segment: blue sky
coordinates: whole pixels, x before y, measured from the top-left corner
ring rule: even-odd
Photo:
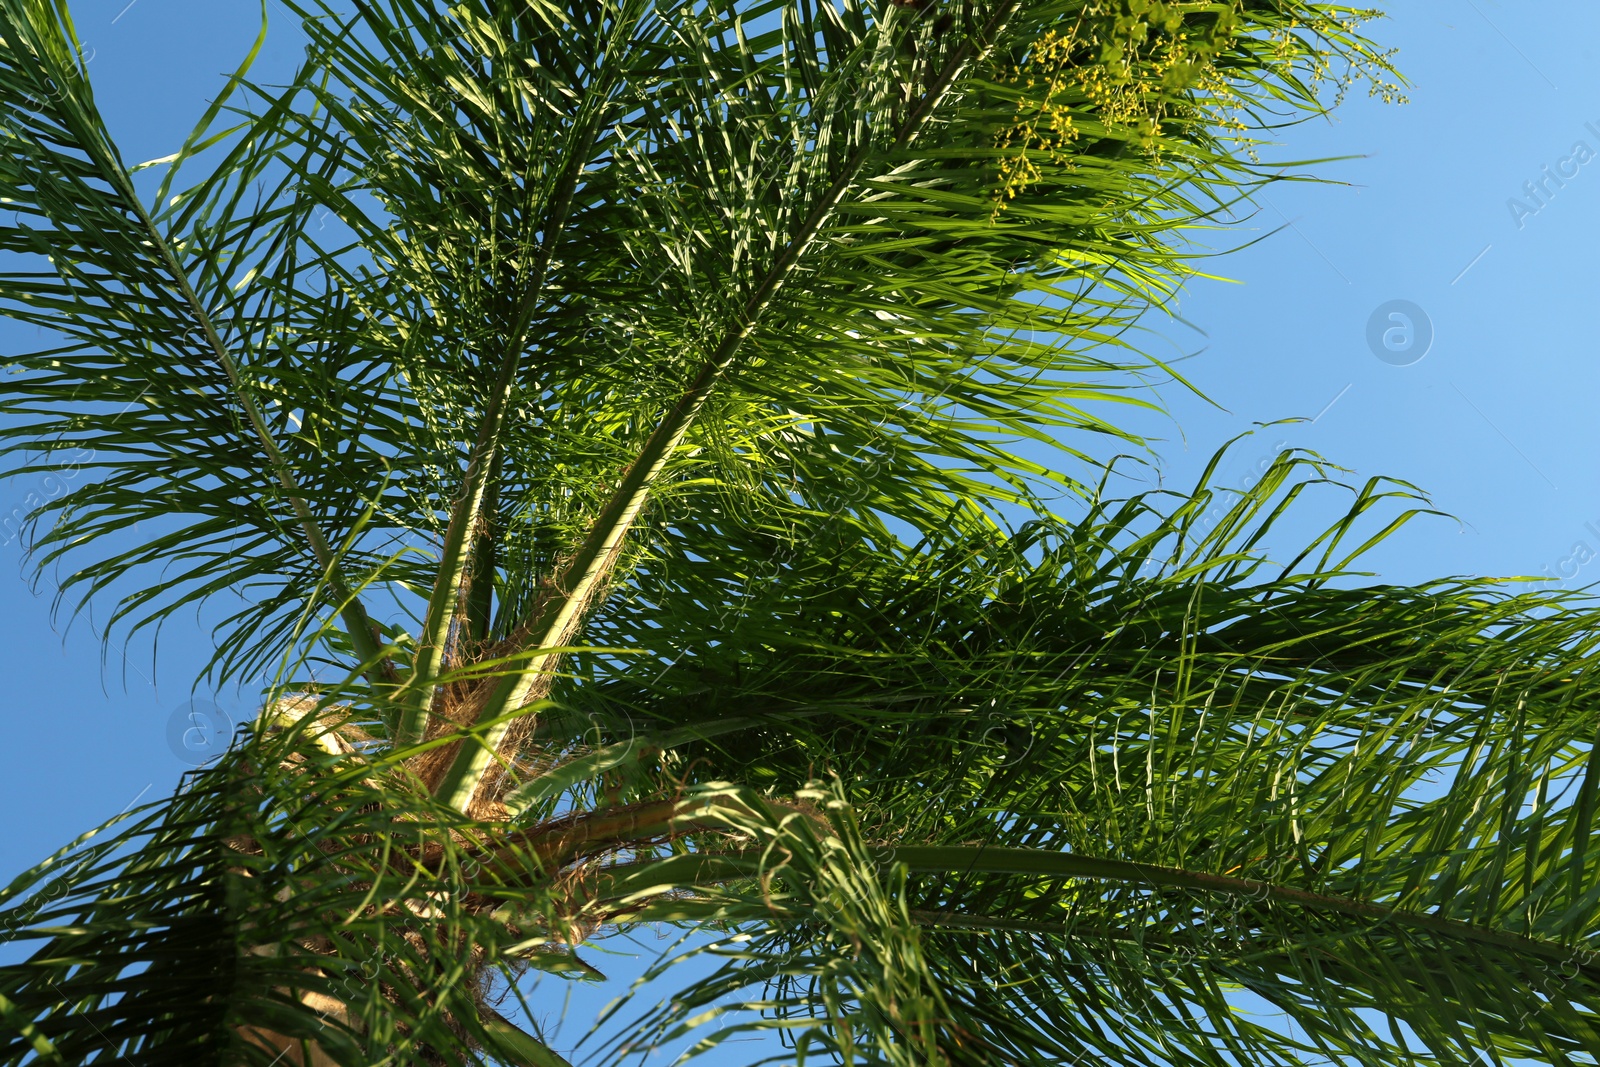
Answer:
[[[1341,184],[1281,184],[1258,198],[1256,216],[1239,229],[1199,235],[1220,249],[1280,230],[1260,243],[1206,267],[1232,280],[1193,282],[1181,299],[1182,322],[1152,321],[1151,349],[1164,357],[1204,350],[1180,366],[1210,401],[1168,390],[1171,418],[1144,417],[1169,484],[1187,485],[1221,442],[1260,423],[1301,415],[1311,421],[1269,428],[1237,447],[1220,472],[1225,485],[1248,482],[1259,460],[1282,445],[1312,449],[1362,478],[1381,474],[1412,482],[1455,519],[1426,518],[1382,546],[1370,560],[1382,580],[1406,581],[1451,574],[1543,575],[1573,586],[1600,579],[1600,426],[1593,416],[1600,376],[1595,343],[1596,242],[1600,235],[1600,70],[1600,7],[1566,0],[1521,6],[1487,0],[1429,0],[1408,4],[1372,34],[1398,49],[1411,103],[1389,107],[1356,92],[1333,120],[1298,126],[1267,157],[1285,161],[1353,157],[1301,168]],[[0,827],[0,875],[19,870],[125,806],[169,791],[186,765],[168,743],[207,647],[199,626],[168,625],[154,663],[149,644],[103,651],[89,616],[52,622],[50,576],[30,580],[15,540],[0,546],[0,632],[11,689],[0,729],[0,809],[15,814]],[[100,101],[130,162],[170,153],[255,34],[260,13],[240,0],[79,0],[73,6]],[[299,54],[292,22],[280,8],[257,78],[286,74]],[[1431,347],[1382,357],[1368,344],[1369,322],[1380,309],[1379,330],[1432,332]],[[0,514],[8,513],[39,485],[0,482]],[[250,701],[230,692],[197,695],[237,715]],[[568,1031],[581,1026],[598,989],[576,1000]],[[0,323],[0,345],[28,344],[19,329]],[[1392,301],[1410,302],[1410,323],[1385,317]]]
[[[1313,122],[1290,132],[1278,158],[1361,157],[1305,168],[1344,185],[1281,184],[1258,198],[1257,227],[1282,230],[1263,243],[1208,266],[1236,281],[1192,283],[1180,309],[1206,336],[1175,326],[1162,330],[1179,351],[1206,350],[1181,366],[1222,410],[1169,391],[1174,416],[1159,450],[1173,478],[1186,478],[1221,440],[1256,423],[1299,415],[1316,421],[1271,429],[1240,448],[1226,474],[1234,484],[1277,441],[1311,449],[1361,474],[1405,478],[1428,492],[1436,506],[1461,521],[1422,521],[1373,557],[1386,579],[1409,580],[1454,573],[1550,575],[1580,581],[1600,580],[1600,566],[1579,567],[1588,550],[1600,553],[1595,424],[1589,413],[1598,375],[1593,342],[1593,269],[1600,186],[1600,105],[1590,41],[1599,11],[1566,4],[1540,5],[1538,18],[1481,0],[1437,0],[1407,6],[1375,33],[1400,49],[1399,65],[1415,84],[1404,107],[1352,98],[1331,123]],[[1375,357],[1365,336],[1372,313],[1394,299],[1410,301],[1432,322],[1433,344],[1421,360],[1402,367]]]

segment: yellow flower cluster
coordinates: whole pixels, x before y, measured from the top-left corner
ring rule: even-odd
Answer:
[[[1241,32],[1243,0],[1222,8],[1213,0],[1086,0],[1073,19],[1035,39],[1023,60],[998,78],[1018,91],[1015,121],[999,132],[995,145],[1003,151],[994,195],[997,213],[1019,192],[1042,178],[1037,159],[1071,169],[1073,147],[1087,128],[1124,140],[1132,149],[1159,157],[1167,124],[1174,119],[1199,119],[1225,136],[1242,134],[1248,127],[1241,117],[1263,72],[1314,88],[1324,82],[1336,82],[1336,100],[1359,72],[1386,102],[1398,100],[1398,87],[1384,76],[1389,71],[1388,56],[1367,51],[1354,30],[1375,13],[1289,1],[1284,7],[1299,11],[1261,35],[1259,20],[1250,34]],[[1237,62],[1248,55],[1256,68],[1245,77],[1230,77],[1217,62],[1225,54]],[[1331,55],[1346,58],[1352,66],[1340,79],[1331,75]]]

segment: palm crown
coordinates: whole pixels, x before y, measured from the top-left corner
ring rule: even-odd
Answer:
[[[34,512],[39,561],[70,560],[66,596],[121,594],[111,623],[134,631],[227,593],[210,674],[267,686],[261,719],[214,768],[17,879],[3,899],[8,937],[46,939],[29,962],[0,971],[8,1062],[563,1062],[485,999],[495,975],[586,969],[573,948],[600,927],[670,921],[708,934],[717,965],[596,1054],[611,1060],[721,1014],[745,1028],[780,1030],[798,1061],[930,1064],[1109,1062],[1454,1062],[1472,1055],[1588,1063],[1600,1050],[1589,944],[1600,896],[1588,847],[1599,789],[1587,679],[1594,646],[1586,604],[1467,580],[1397,588],[1354,583],[1353,560],[1423,505],[1398,482],[1351,487],[1338,520],[1288,563],[1268,569],[1258,545],[1283,512],[1342,473],[1309,455],[1283,454],[1251,491],[1113,496],[1075,445],[1095,433],[1140,444],[1104,415],[1173,371],[1138,353],[1131,330],[1192,271],[1183,231],[1222,223],[1271,170],[1254,161],[1262,131],[1319,108],[1335,62],[1389,92],[1386,58],[1356,33],[1361,12],[1298,0],[680,4],[382,0],[347,13],[290,1],[310,40],[301,73],[283,88],[250,84],[247,61],[174,156],[129,167],[100,123],[63,3],[0,0],[6,313],[51,331],[47,349],[10,355],[2,434],[22,473],[81,443],[93,478]],[[1265,998],[1299,1025],[1291,1037],[1234,1010],[1239,990]]]

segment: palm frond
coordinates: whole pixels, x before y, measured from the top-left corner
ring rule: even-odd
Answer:
[[[1011,439],[1048,447],[1070,431],[1119,432],[1096,408],[1141,399],[1114,376],[1153,365],[1125,340],[1141,308],[1165,299],[1189,268],[1179,244],[1187,227],[1209,224],[1265,176],[1224,117],[1258,108],[1259,126],[1320,106],[1312,73],[1328,49],[1380,71],[1385,60],[1334,18],[1297,3],[1250,8],[1230,18],[1184,8],[1137,47],[1131,25],[1077,3],[1026,4],[955,14],[944,28],[902,8],[769,3],[744,9],[625,3],[599,6],[376,4],[343,18],[320,4],[297,7],[312,43],[304,71],[286,90],[243,87],[211,109],[169,167],[154,208],[142,207],[73,67],[64,8],[14,0],[11,32],[42,58],[12,78],[9,199],[35,222],[13,228],[10,249],[57,257],[49,271],[14,271],[4,283],[16,315],[67,335],[52,349],[11,357],[11,447],[22,452],[76,444],[93,451],[73,492],[37,504],[43,562],[74,561],[63,587],[91,594],[158,565],[167,575],[124,603],[116,619],[141,626],[232,587],[257,590],[253,603],[219,627],[218,671],[247,677],[270,662],[320,578],[347,612],[346,639],[366,661],[379,654],[351,593],[428,591],[404,733],[413,736],[473,614],[477,640],[549,641],[540,589],[620,537],[648,494],[671,489],[678,536],[691,536],[726,511],[780,513],[796,494],[808,507],[876,512],[927,531],[957,502],[1028,501],[1041,482],[1074,484],[1063,463],[1020,458]],[[172,176],[210,160],[212,171],[186,190]],[[838,456],[869,457],[875,477],[852,474]],[[78,555],[96,543],[117,548],[87,564]],[[565,592],[577,618],[587,594]],[[712,483],[721,496],[677,493]]]
[[[0,162],[0,193],[14,216],[0,232],[0,250],[23,258],[0,275],[0,300],[10,318],[48,329],[55,341],[42,351],[9,356],[4,443],[8,452],[43,450],[44,457],[13,469],[17,475],[61,466],[49,452],[75,446],[77,483],[69,493],[38,503],[29,518],[55,513],[61,519],[36,540],[42,566],[56,561],[69,545],[92,542],[148,519],[156,529],[151,536],[68,575],[61,591],[79,590],[80,604],[134,568],[176,564],[179,573],[124,602],[112,619],[158,620],[179,606],[230,585],[288,587],[301,601],[321,599],[316,587],[325,582],[363,661],[379,658],[372,634],[323,528],[329,501],[281,443],[291,411],[254,380],[254,354],[275,344],[274,309],[240,291],[265,261],[292,277],[296,265],[279,255],[285,231],[304,221],[305,204],[278,195],[252,210],[245,200],[269,158],[248,150],[271,138],[270,129],[252,129],[209,179],[164,213],[147,209],[95,109],[86,70],[65,5],[44,0],[10,0],[0,8],[0,34],[8,44],[0,75],[0,121],[6,149]],[[174,170],[211,141],[209,128],[255,56],[255,49],[169,166]],[[246,618],[258,626],[282,612],[285,598],[269,594]],[[211,208],[201,224],[189,215],[190,204]],[[268,641],[282,630],[267,624]]]
[[[904,908],[928,928],[922,941],[931,986],[955,991],[994,1048],[972,1062],[1052,1063],[1087,1054],[1114,1062],[1258,1062],[1451,1063],[1473,1055],[1580,1063],[1599,1052],[1594,957],[1600,878],[1593,851],[1596,640],[1589,597],[1511,591],[1492,581],[1449,580],[1418,587],[1359,586],[1346,539],[1366,548],[1408,515],[1375,523],[1373,509],[1406,488],[1352,487],[1350,509],[1286,567],[1268,569],[1260,546],[1314,489],[1338,488],[1326,463],[1288,453],[1204,531],[1214,491],[1099,499],[1078,524],[1035,523],[1012,538],[966,538],[894,559],[881,545],[843,536],[784,575],[736,575],[726,561],[679,561],[652,611],[605,613],[602,621],[624,648],[650,639],[616,632],[633,617],[678,617],[723,618],[724,626],[661,652],[666,669],[617,663],[614,681],[565,693],[600,736],[630,730],[635,751],[670,745],[647,724],[702,725],[704,740],[674,748],[666,767],[711,766],[784,792],[805,767],[837,770],[885,871],[905,871]],[[807,951],[801,933],[775,927],[704,991],[736,989],[735,970]],[[1287,1014],[1300,1038],[1237,1011],[1246,992]],[[818,1011],[803,980],[779,983],[784,1013]],[[1399,1026],[1387,1034],[1370,1023],[1375,1011]],[[649,787],[637,772],[612,786]]]
[[[324,749],[328,718],[308,715],[294,730],[253,734],[216,766],[198,773],[172,798],[128,814],[16,879],[0,899],[0,918],[9,939],[35,946],[25,962],[0,968],[0,999],[8,1024],[0,1038],[0,1063],[249,1063],[458,1063],[560,1064],[561,1058],[498,1013],[488,999],[495,981],[508,993],[524,966],[505,951],[516,928],[490,915],[500,877],[485,866],[485,840],[428,801],[426,790]],[[549,897],[548,886],[517,895],[525,914]],[[458,830],[434,839],[441,824]]]

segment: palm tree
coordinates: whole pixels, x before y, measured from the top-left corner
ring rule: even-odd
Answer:
[[[665,1004],[620,1014],[608,1064],[725,1019],[695,1051],[751,1029],[784,1035],[783,1061],[905,1064],[1456,1063],[1476,1056],[1584,1064],[1600,1054],[1597,856],[1589,851],[1600,784],[1590,605],[1474,579],[1404,587],[1361,584],[1358,557],[1425,506],[1403,483],[1351,485],[1319,458],[1286,452],[1249,491],[1112,494],[1117,464],[1091,477],[1090,439],[1142,446],[1102,414],[1176,374],[1135,348],[1137,318],[1194,272],[1185,231],[1224,224],[1277,169],[1255,162],[1262,140],[1358,79],[1391,93],[1388,59],[1358,34],[1359,11],[1298,0],[929,0],[907,3],[362,0],[349,15],[314,0],[286,0],[310,38],[303,69],[287,87],[252,85],[244,64],[175,156],[129,167],[104,130],[62,0],[0,0],[4,303],[10,317],[47,328],[49,347],[7,357],[4,438],[19,474],[47,469],[72,447],[91,476],[33,511],[38,562],[70,561],[67,596],[118,596],[110,625],[134,633],[198,605],[218,619],[209,680],[263,685],[262,713],[224,758],[17,878],[0,899],[4,937],[34,951],[0,973],[5,1063],[565,1063],[496,1006],[528,968],[583,975],[582,944],[598,931],[646,923],[682,925],[702,966]],[[1282,566],[1259,547],[1284,514],[1320,492],[1347,493],[1331,526]],[[1290,1019],[1277,1029],[1238,1009],[1246,995]]]

